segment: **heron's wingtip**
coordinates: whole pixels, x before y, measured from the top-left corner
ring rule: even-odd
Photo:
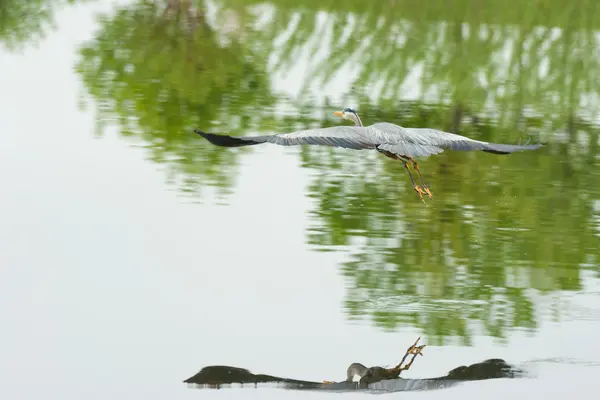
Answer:
[[[531,144],[526,144],[520,145],[522,144],[511,145],[490,143],[487,148],[483,149],[484,153],[485,152],[496,154],[510,154],[515,152],[535,150],[546,145],[541,143]]]
[[[543,147],[547,145],[546,143],[540,143],[542,142],[538,143],[537,143],[525,145],[526,148],[529,149],[533,149],[531,150],[537,149]]]
[[[244,139],[236,137],[225,135],[221,135],[209,133],[202,131],[198,129],[194,129],[193,131],[206,139],[211,143],[218,146],[227,147],[236,147],[252,145],[260,143],[249,139]]]
[[[199,129],[193,129],[193,132],[201,136],[205,137],[206,133],[207,132],[204,132]]]

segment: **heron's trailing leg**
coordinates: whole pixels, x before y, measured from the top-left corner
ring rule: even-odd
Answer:
[[[421,188],[424,193],[428,195],[429,198],[432,198],[432,195],[428,185],[426,185],[420,172],[417,162],[413,160],[411,160],[413,164],[414,169],[416,170],[420,178],[422,184]]]
[[[414,189],[422,200],[424,201],[423,198],[423,194],[426,193],[422,188],[417,185],[410,171],[407,161],[402,160],[403,164],[407,171],[412,182]]]
[[[402,155],[398,155],[389,151],[377,148],[378,151],[386,156],[391,158],[402,162],[408,173],[412,183],[414,189],[417,193],[425,205],[423,194],[427,194],[430,198],[432,197],[428,187],[423,183],[423,180],[421,176],[422,186],[417,185],[413,177],[408,164],[409,161],[416,165],[416,162],[411,158],[407,156]],[[416,170],[420,173],[417,166]]]
[[[417,345],[421,337],[418,337],[414,344],[407,349],[406,353],[399,364],[395,368],[399,375],[402,371],[408,370],[414,361],[417,355],[423,355],[422,350],[426,345],[417,346]],[[413,356],[409,362],[404,367],[402,365],[410,353]]]

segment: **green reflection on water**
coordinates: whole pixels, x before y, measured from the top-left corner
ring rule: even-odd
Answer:
[[[57,10],[68,4],[73,4],[83,2],[89,0],[2,0],[0,3],[0,45],[2,45],[7,49],[15,51],[30,42],[37,43],[54,25],[54,15]]]
[[[102,18],[102,29],[95,38],[80,50],[81,57],[77,69],[82,76],[85,84],[98,106],[99,134],[103,132],[104,125],[110,122],[118,122],[122,136],[130,137],[148,149],[151,160],[168,165],[170,178],[177,182],[179,175],[184,177],[178,182],[184,190],[197,192],[205,185],[214,185],[224,190],[231,188],[236,174],[237,155],[219,148],[206,146],[191,130],[201,125],[205,130],[217,125],[235,133],[262,126],[265,122],[258,119],[255,110],[266,108],[273,104],[274,99],[269,90],[269,78],[264,72],[265,56],[234,41],[226,45],[222,44],[218,34],[205,21],[204,11],[182,2],[160,2],[138,1],[118,9],[111,15]]]
[[[253,7],[263,2],[224,0],[216,2],[218,29],[207,24],[202,3],[181,1],[135,2],[103,18],[99,34],[82,49],[79,70],[90,93],[99,106],[101,120],[117,119],[123,135],[131,136],[149,148],[153,160],[168,165],[183,182],[183,190],[197,190],[212,184],[231,191],[240,153],[210,146],[188,132],[196,127],[240,134],[291,130],[333,123],[323,119],[340,106],[356,104],[364,122],[389,121],[408,126],[425,126],[456,131],[475,139],[511,143],[528,136],[551,144],[540,151],[502,156],[480,153],[445,153],[419,162],[427,182],[435,196],[426,208],[414,194],[401,164],[375,154],[316,147],[299,148],[303,168],[318,171],[306,191],[314,200],[306,240],[316,250],[345,251],[349,259],[341,267],[349,285],[344,308],[351,319],[368,317],[383,330],[415,325],[433,342],[444,343],[455,336],[468,345],[475,333],[505,339],[513,328],[535,331],[539,322],[534,295],[583,290],[582,272],[587,269],[598,271],[599,196],[598,141],[600,130],[595,124],[600,64],[597,11],[591,2],[545,3],[543,7],[506,6],[505,2],[478,3],[477,13],[469,1],[425,2],[414,8],[409,1],[383,2],[350,1],[343,3],[328,1],[268,2],[273,12],[267,20],[267,9]],[[297,64],[303,48],[314,54],[299,97],[290,100],[271,91],[271,76]],[[351,90],[336,106],[316,108],[312,104],[323,84],[339,76],[349,61],[361,69],[346,80]],[[295,106],[298,117],[278,117],[275,107],[284,102]],[[316,52],[324,46],[330,51],[320,60]]]

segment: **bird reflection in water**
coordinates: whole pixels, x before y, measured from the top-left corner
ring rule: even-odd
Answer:
[[[338,382],[332,381],[326,381],[318,382],[293,379],[263,374],[253,374],[249,370],[237,367],[217,365],[205,367],[195,375],[185,380],[184,383],[199,385],[201,387],[220,388],[224,385],[236,383],[244,384],[253,383],[256,388],[259,383],[272,383],[280,385],[287,389],[304,390],[348,391],[361,390],[386,391],[429,390],[445,388],[460,382],[500,378],[513,378],[525,375],[523,371],[508,364],[503,359],[490,359],[467,366],[461,366],[452,370],[445,376],[421,379],[408,379],[400,378],[401,372],[409,369],[418,355],[423,355],[422,351],[425,345],[417,346],[419,339],[409,347],[400,363],[393,368],[373,367],[367,367],[360,363],[353,363],[347,368],[346,380]],[[411,358],[407,364],[403,365],[410,354]],[[356,377],[360,378],[358,382],[353,381]]]
[[[426,345],[417,346],[420,339],[420,337],[409,347],[399,364],[392,368],[386,368],[375,366],[368,368],[360,363],[352,363],[348,368],[346,382],[354,382],[355,378],[359,377],[358,387],[365,388],[371,383],[374,383],[383,380],[395,379],[399,377],[402,371],[408,370],[413,363],[417,355],[423,355],[422,350]],[[407,358],[411,354],[413,355],[409,362],[405,365],[403,365]],[[324,381],[324,384],[330,384],[336,382]]]

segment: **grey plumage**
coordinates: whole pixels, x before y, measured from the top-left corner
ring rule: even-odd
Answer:
[[[324,128],[304,130],[291,133],[263,136],[234,137],[225,135],[218,135],[196,130],[194,131],[215,145],[227,147],[234,147],[270,143],[286,146],[301,145],[323,145],[360,150],[367,149],[375,149],[389,152],[403,157],[423,157],[440,153],[446,149],[458,151],[476,150],[498,154],[507,154],[518,151],[538,149],[543,144],[517,145],[498,144],[475,140],[459,135],[434,129],[422,128],[406,128],[390,123],[383,122],[365,126],[337,126]]]

